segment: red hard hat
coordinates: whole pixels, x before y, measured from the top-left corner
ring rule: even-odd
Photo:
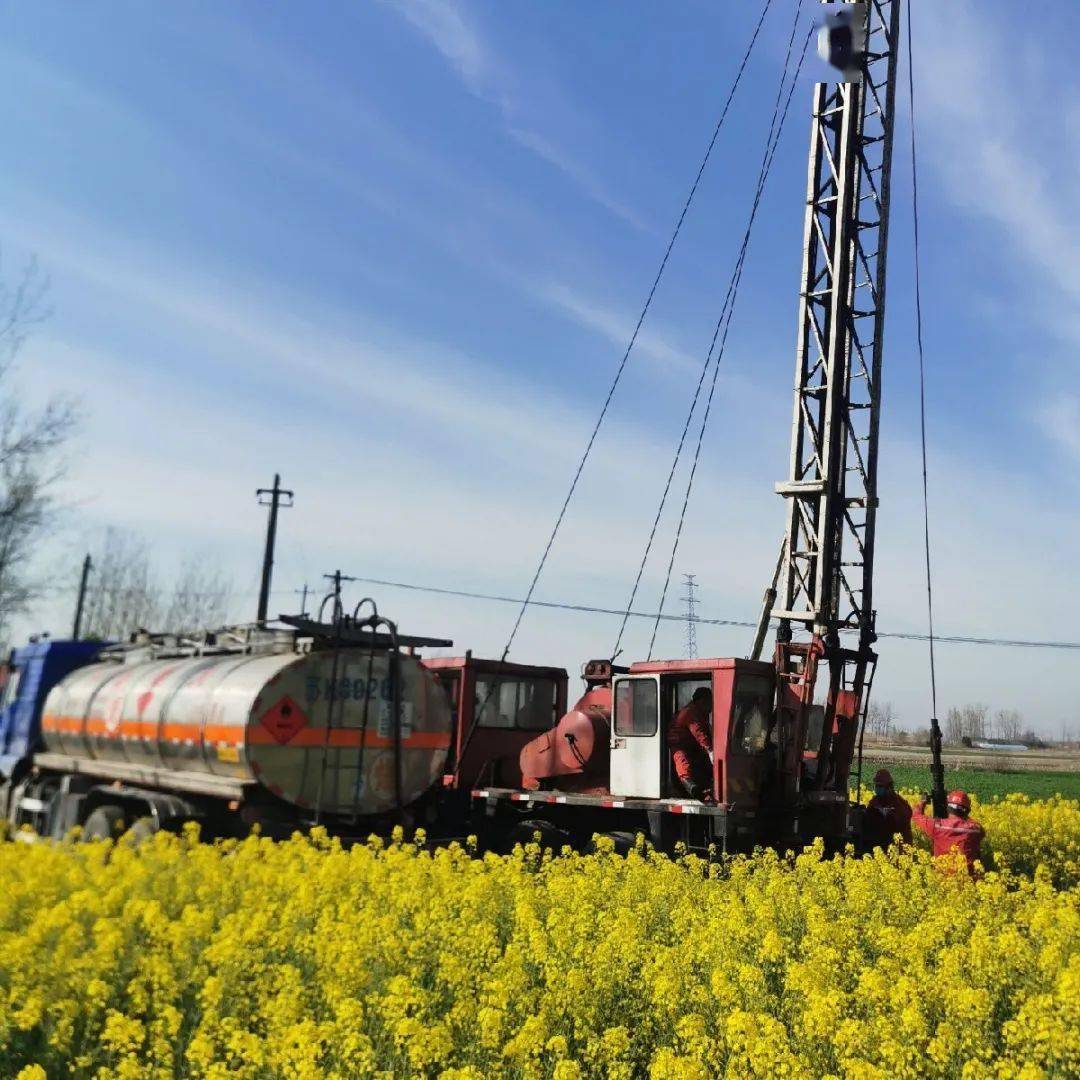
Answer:
[[[873,779],[874,785],[879,785],[892,787],[894,782],[891,774],[887,768],[880,768],[875,774]]]
[[[971,806],[971,802],[967,793],[961,790],[956,790],[949,793],[947,797],[947,806],[951,809],[964,813],[970,812]]]

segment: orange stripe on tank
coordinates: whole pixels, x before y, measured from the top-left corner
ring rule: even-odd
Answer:
[[[170,723],[162,725],[159,735],[157,724],[148,724],[136,721],[123,721],[118,725],[109,725],[104,719],[91,717],[85,722],[79,717],[56,716],[51,714],[42,718],[43,730],[56,733],[82,734],[110,739],[133,738],[152,742],[156,739],[197,742],[203,737],[209,743],[223,743],[236,747],[243,746],[243,728],[225,725],[207,725],[203,732],[198,724]]]
[[[221,743],[239,748],[244,742],[244,729],[230,725],[210,724],[203,729],[197,724],[172,722],[161,725],[160,732],[156,724],[149,725],[135,721],[122,721],[119,725],[110,727],[104,719],[91,717],[84,724],[81,718],[49,714],[43,717],[43,729],[48,732],[78,734],[116,739],[125,737],[153,741],[156,737],[166,741]],[[394,747],[394,739],[371,730],[364,732],[354,728],[303,728],[283,745],[260,724],[247,730],[248,742],[253,745],[308,747],[355,748],[389,749]],[[400,742],[404,749],[446,750],[452,741],[448,732],[413,732]]]
[[[49,714],[45,714],[42,719],[42,727],[44,731],[56,733],[66,733],[79,734],[82,730],[82,722],[81,718]]]
[[[393,748],[394,738],[381,736],[372,730],[362,733],[359,729],[343,728],[304,728],[283,744],[261,725],[251,727],[248,731],[248,743],[252,745],[304,747],[358,748],[362,745],[366,748]],[[408,749],[447,749],[452,741],[448,732],[416,732],[401,740],[402,747]]]
[[[229,725],[206,725],[204,729],[197,724],[171,722],[163,725],[161,731],[161,738],[170,740],[198,742],[201,738],[210,743],[227,743],[234,746],[242,745],[243,729]]]

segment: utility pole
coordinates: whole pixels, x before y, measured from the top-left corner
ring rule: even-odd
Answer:
[[[335,624],[344,613],[341,598],[343,582],[355,582],[356,578],[342,574],[341,570],[336,570],[331,574],[324,574],[323,578],[333,583],[332,592],[324,599],[323,604],[328,599],[333,598],[333,620]]]
[[[300,593],[302,597],[301,604],[301,616],[307,616],[307,601],[309,590],[309,585],[305,582],[301,590],[294,590],[294,592]]]
[[[76,641],[80,639],[83,613],[89,575],[93,565],[90,554],[86,554],[83,563],[73,625],[72,638]]]
[[[276,538],[278,507],[292,507],[294,492],[281,489],[279,473],[275,475],[272,489],[257,489],[256,495],[259,505],[268,506],[269,510],[257,619],[259,625],[266,625]],[[263,496],[269,496],[269,501],[264,500]]]
[[[695,580],[696,575],[691,573],[683,573],[686,589],[683,600],[685,606],[686,624],[685,650],[687,659],[697,659],[697,646],[696,625],[698,620],[696,609],[697,601],[695,591],[697,587]]]

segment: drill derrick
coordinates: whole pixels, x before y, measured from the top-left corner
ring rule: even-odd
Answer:
[[[889,199],[900,0],[842,4],[857,49],[845,59],[846,77],[814,88],[797,342],[793,419],[789,477],[776,488],[788,504],[779,596],[771,614],[778,622],[775,658],[779,677],[780,732],[789,732],[789,744],[781,747],[781,771],[789,788],[845,792],[857,730],[866,710],[876,657],[872,586],[877,497],[877,469]],[[818,670],[823,665],[828,677],[820,733],[811,722]]]

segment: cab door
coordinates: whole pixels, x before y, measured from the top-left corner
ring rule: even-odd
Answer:
[[[610,788],[613,795],[644,798],[659,798],[661,793],[661,779],[664,756],[660,718],[660,696],[659,675],[617,676],[613,682],[613,708],[610,761]]]
[[[771,797],[776,781],[778,747],[769,741],[770,731],[777,738],[778,734],[770,723],[776,686],[771,675],[743,670],[719,673],[729,678],[734,675],[733,688],[730,683],[719,696],[730,703],[726,757],[724,765],[723,801],[741,808],[760,805],[767,794]]]

